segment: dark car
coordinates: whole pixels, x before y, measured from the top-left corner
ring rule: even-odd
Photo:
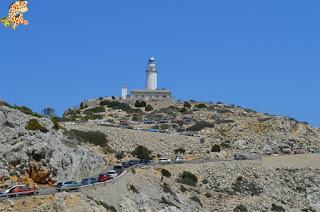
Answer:
[[[122,165],[123,168],[128,168],[129,167],[129,163],[127,162],[123,162]]]
[[[114,165],[113,167],[113,171],[114,169],[118,174],[122,173],[123,169],[122,165]]]
[[[137,160],[131,160],[128,162],[129,166],[134,166],[139,164],[139,161]]]
[[[81,181],[81,185],[88,185],[97,183],[97,179],[95,178],[86,178]]]
[[[236,160],[247,160],[247,157],[243,155],[237,154],[234,156],[235,161]]]
[[[68,181],[66,182],[61,182],[57,183],[56,188],[59,192],[64,191],[74,190],[78,190],[80,186],[80,184],[74,181]]]
[[[139,164],[147,165],[150,164],[150,160],[146,159],[141,159],[139,162]]]
[[[4,191],[3,190],[0,194],[0,197],[10,197],[23,196],[36,195],[38,192],[33,188],[28,187],[30,186],[22,185],[17,185],[10,187]]]
[[[101,174],[98,176],[98,182],[104,182],[110,180],[110,177],[105,173]]]

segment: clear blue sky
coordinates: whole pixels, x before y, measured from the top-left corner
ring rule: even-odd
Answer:
[[[126,0],[108,1],[104,0],[78,1],[55,0],[51,1],[29,1],[30,10],[24,15],[31,25],[18,27],[17,31],[7,30],[1,26],[0,31],[1,46],[0,50],[0,97],[13,104],[26,105],[37,111],[47,106],[52,106],[61,114],[66,108],[76,105],[83,99],[111,95],[120,95],[121,83],[126,83],[130,88],[144,88],[145,72],[148,57],[155,56],[159,69],[159,86],[171,89],[177,98],[225,102],[255,109],[259,111],[290,116],[302,121],[306,121],[316,126],[320,126],[320,100],[319,96],[320,86],[320,23],[320,0],[270,0],[266,1],[248,0],[203,0],[199,1],[191,0]],[[0,0],[0,16],[5,16],[10,0]]]

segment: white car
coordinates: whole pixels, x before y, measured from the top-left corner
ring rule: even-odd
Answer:
[[[176,163],[184,163],[185,161],[181,156],[177,156],[174,161]]]
[[[166,164],[171,163],[171,160],[166,158],[160,158],[159,161],[160,164]]]
[[[114,170],[109,170],[107,173],[108,176],[112,179],[118,176],[117,172]]]

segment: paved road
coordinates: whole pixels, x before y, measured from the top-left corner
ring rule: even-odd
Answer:
[[[231,159],[227,159],[223,160],[196,160],[186,161],[183,163],[175,163],[173,162],[165,164],[154,161],[152,162],[148,165],[147,166],[143,165],[139,165],[130,167],[127,169],[123,170],[122,174],[123,173],[129,170],[129,169],[136,168],[151,166],[157,166],[159,165],[164,166],[182,164],[192,164],[211,163],[221,163],[233,161],[235,160]],[[51,188],[42,189],[38,190],[38,195],[42,196],[45,195],[50,195],[58,193],[57,189],[53,187]],[[99,173],[105,173],[112,169],[113,167],[114,166],[110,166],[101,172]],[[101,183],[96,183],[95,186],[99,186],[99,185],[103,186],[105,184]],[[97,174],[91,177],[98,178],[99,174]],[[21,198],[25,197],[24,196],[20,196],[22,197],[16,197],[12,199]],[[8,199],[6,197],[2,197],[0,200]],[[72,190],[68,192],[76,192],[78,191]],[[122,177],[121,173],[118,177],[120,178]],[[81,190],[81,187],[89,187],[87,186],[81,186],[80,188]],[[117,178],[113,179],[116,180],[117,180]],[[88,185],[91,186],[93,185]]]

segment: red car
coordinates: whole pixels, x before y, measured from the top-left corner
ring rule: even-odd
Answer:
[[[104,182],[110,180],[110,177],[106,174],[100,174],[98,177],[98,182]]]
[[[34,188],[30,188],[29,186],[23,185],[16,185],[11,187],[10,187],[6,190],[5,191],[0,193],[0,197],[8,196],[11,197],[29,195],[34,195],[38,193]]]

